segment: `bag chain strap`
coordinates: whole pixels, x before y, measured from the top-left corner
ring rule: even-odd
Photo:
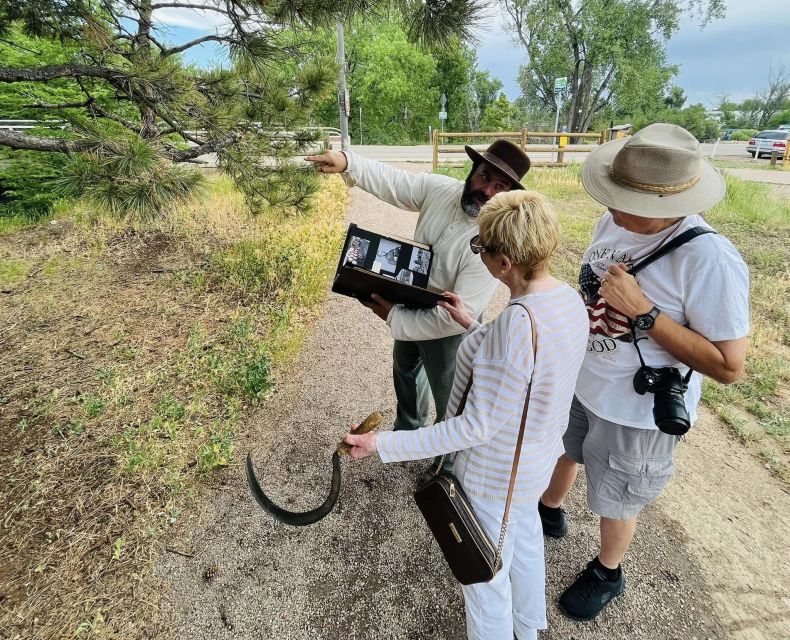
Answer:
[[[533,356],[533,371],[527,390],[514,457],[502,525],[493,564],[495,568],[499,565],[508,524],[508,518],[519,462],[529,404],[537,354],[537,335],[536,322],[532,311],[525,305],[521,303],[514,303],[510,306],[522,306],[530,317],[532,338]],[[461,414],[465,406],[468,395],[472,385],[472,374],[470,377],[456,413],[456,417]],[[440,473],[445,457],[443,454],[438,464],[436,474]]]

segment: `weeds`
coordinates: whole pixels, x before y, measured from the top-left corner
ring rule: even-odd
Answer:
[[[164,535],[191,507],[200,487],[211,474],[233,462],[242,417],[273,390],[278,370],[299,344],[312,308],[326,293],[342,235],[347,190],[339,179],[324,180],[312,214],[247,216],[243,198],[221,178],[190,207],[177,208],[171,216],[148,225],[98,216],[81,202],[71,212],[56,204],[54,216],[75,215],[76,221],[26,255],[13,237],[0,237],[0,279],[30,283],[16,289],[10,306],[0,306],[0,370],[4,378],[0,416],[0,462],[9,472],[0,492],[4,533],[0,547],[0,579],[7,587],[0,612],[0,628],[38,637],[152,637],[162,631],[154,617],[158,585],[150,570]],[[58,607],[41,608],[57,598]],[[22,629],[20,621],[36,621]],[[26,279],[35,270],[41,277]]]

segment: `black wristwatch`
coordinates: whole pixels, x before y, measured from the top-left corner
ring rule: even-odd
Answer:
[[[644,314],[638,315],[635,317],[634,322],[635,327],[643,331],[651,330],[655,324],[655,320],[661,311],[654,305],[651,310]]]

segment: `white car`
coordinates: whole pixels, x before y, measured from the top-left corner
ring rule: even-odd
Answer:
[[[784,157],[786,150],[790,133],[788,130],[767,130],[759,133],[753,138],[749,140],[746,150],[751,156],[759,158],[763,155],[771,155],[772,151],[777,151],[777,157]]]

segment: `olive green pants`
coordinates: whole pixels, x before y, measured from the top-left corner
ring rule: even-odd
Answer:
[[[393,349],[393,376],[397,402],[397,414],[393,430],[413,430],[429,424],[429,394],[433,395],[437,421],[444,419],[447,406],[454,378],[456,352],[463,336],[459,335],[427,341],[395,341]]]

